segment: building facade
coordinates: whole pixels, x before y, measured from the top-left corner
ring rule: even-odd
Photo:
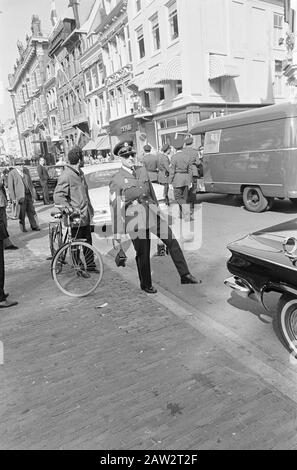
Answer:
[[[40,20],[37,15],[33,15],[31,25],[32,34],[26,37],[26,43],[25,47],[19,40],[17,44],[19,56],[14,67],[14,72],[9,75],[9,90],[13,103],[15,114],[16,123],[18,127],[21,147],[22,157],[28,160],[37,160],[40,155],[46,156],[48,154],[49,128],[46,98],[44,90],[45,74],[45,66],[47,58],[48,40],[42,33]]]
[[[128,0],[128,13],[132,52],[133,74],[133,83],[139,98],[139,106],[134,118],[139,122],[140,130],[151,144],[156,147],[172,140],[177,134],[187,134],[198,121],[208,118],[274,103],[290,97],[290,90],[282,73],[282,62],[285,58],[286,48],[282,41],[285,35],[283,1],[276,0]]]

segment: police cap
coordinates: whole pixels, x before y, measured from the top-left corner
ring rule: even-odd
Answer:
[[[190,136],[189,136],[184,140],[186,141],[184,141],[186,145],[190,145],[193,144],[193,138]]]
[[[174,140],[173,145],[176,150],[179,150],[183,148],[184,143],[182,139],[180,138],[178,138]]]
[[[164,154],[166,152],[170,149],[170,145],[167,143],[165,144],[164,144],[162,148],[161,149],[161,150]]]
[[[151,148],[152,149],[150,145],[148,144],[146,144],[143,148],[144,151],[148,153],[151,152]]]
[[[136,153],[133,149],[133,141],[131,140],[125,140],[127,141],[122,141],[120,142],[114,147],[113,154],[120,157],[124,158],[128,158]]]

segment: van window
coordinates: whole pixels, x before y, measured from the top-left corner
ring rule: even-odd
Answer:
[[[288,122],[288,119],[280,119],[276,120],[256,123],[224,129],[221,139],[220,153],[235,153],[248,151],[280,149],[286,147],[285,142],[286,133],[285,130],[285,126]]]
[[[204,152],[205,154],[210,153],[219,153],[220,147],[220,143],[221,135],[222,131],[220,130],[212,130],[214,131],[206,132],[205,136],[204,147]]]

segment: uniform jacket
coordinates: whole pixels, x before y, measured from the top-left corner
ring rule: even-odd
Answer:
[[[200,163],[198,151],[191,147],[187,147],[183,150],[189,155],[190,162],[192,166],[192,173],[193,177],[197,177],[199,176],[199,172],[198,170]]]
[[[24,176],[22,177],[16,168],[13,169],[9,172],[8,177],[8,189],[11,200],[19,202],[20,200],[25,198],[25,186],[22,178],[24,178],[30,191],[32,198],[36,197],[35,189],[34,189],[33,185],[28,169],[24,167],[23,171]]]
[[[158,179],[158,183],[163,184],[164,184],[168,183],[169,177],[170,162],[169,158],[166,154],[162,153],[159,153],[158,158],[159,156],[159,168]]]
[[[151,182],[156,182],[158,181],[159,161],[159,154],[147,153],[144,156],[143,160],[143,164],[146,169],[148,173],[149,178]]]
[[[169,179],[169,183],[173,185],[174,188],[182,187],[186,186],[190,186],[192,181],[192,165],[188,153],[184,150],[180,150],[172,157],[171,161]]]
[[[156,225],[159,212],[158,204],[153,187],[149,179],[148,173],[144,167],[136,168],[136,176],[133,175],[122,167],[116,175],[114,175],[110,183],[110,201],[112,220],[112,227],[115,238],[120,238],[120,235],[127,233],[138,232],[151,228]]]
[[[49,180],[49,175],[47,170],[44,166],[39,164],[38,166],[37,164],[37,169],[38,175],[42,186],[43,185]]]
[[[81,210],[81,226],[89,225],[94,214],[94,211],[89,196],[87,184],[82,171],[77,171],[70,166],[66,165],[58,180],[57,185],[55,189],[53,198],[55,205],[70,206],[75,210]]]

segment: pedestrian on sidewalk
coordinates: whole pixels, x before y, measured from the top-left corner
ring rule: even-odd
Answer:
[[[7,215],[6,210],[8,202],[5,187],[4,180],[2,176],[0,179],[0,220],[3,221],[6,231],[7,229]],[[8,237],[3,240],[3,245],[4,249],[9,250],[16,250],[19,248],[13,244],[8,235]]]
[[[19,225],[22,232],[27,232],[25,224],[25,217],[27,214],[32,231],[40,231],[38,224],[37,214],[35,210],[33,201],[36,197],[35,191],[28,169],[23,165],[19,165],[11,170],[8,175],[8,189],[11,200],[19,205]]]
[[[191,275],[180,246],[167,223],[162,217],[159,210],[157,200],[146,170],[144,167],[135,167],[135,153],[132,141],[124,141],[117,144],[113,152],[117,156],[121,159],[122,167],[112,179],[110,183],[110,200],[112,216],[112,225],[115,242],[120,244],[122,235],[128,233],[133,243],[136,254],[136,261],[140,283],[140,288],[148,294],[155,294],[157,291],[152,285],[150,261],[151,233],[156,235],[164,242],[180,276],[182,284],[197,284],[201,282]]]
[[[190,211],[190,207],[188,203],[188,198],[189,188],[192,183],[192,164],[188,155],[183,148],[184,144],[183,139],[175,139],[175,140],[173,145],[177,151],[173,156],[171,160],[169,180],[169,184],[172,184],[174,191],[174,197],[180,208],[180,217],[185,221],[189,221],[191,216]]]
[[[14,301],[8,301],[7,298],[9,294],[4,292],[5,275],[4,254],[4,240],[6,240],[9,236],[4,222],[2,218],[3,214],[3,211],[0,211],[0,308],[6,308],[14,306],[18,304],[18,302]]]
[[[48,186],[49,174],[45,166],[45,160],[42,156],[39,160],[39,164],[37,166],[37,170],[40,181],[42,187],[43,195],[43,199],[44,205],[48,205],[50,204],[49,197],[49,190]]]

